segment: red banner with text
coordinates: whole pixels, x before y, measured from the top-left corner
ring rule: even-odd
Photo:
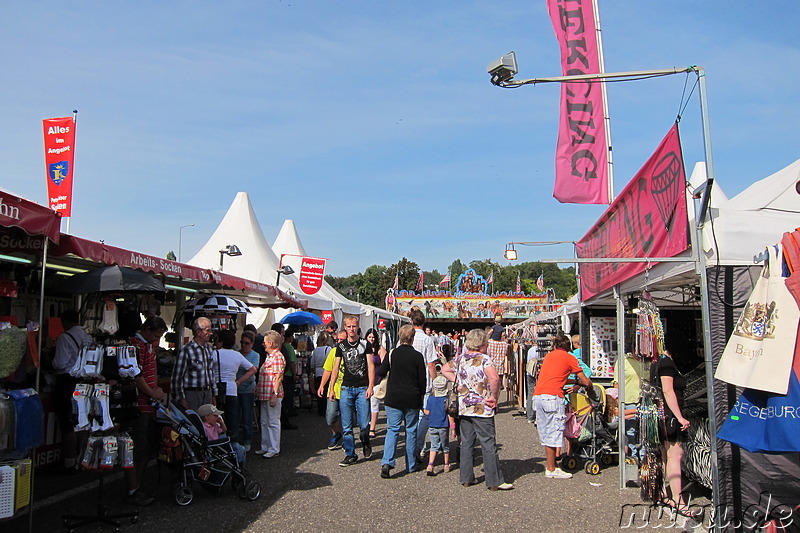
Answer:
[[[607,138],[604,111],[604,84],[599,82],[572,81],[561,83],[561,96],[559,130],[556,150],[555,181],[553,196],[561,203],[600,204],[609,203]],[[547,0],[548,10],[561,51],[562,75],[567,76],[601,73],[601,66],[595,19],[592,2],[576,0]]]
[[[322,258],[310,257],[303,257],[302,260],[299,281],[300,288],[305,294],[312,295],[318,292],[322,286],[326,260]]]
[[[688,219],[686,197],[686,179],[677,122],[662,141],[656,150],[589,232],[576,244],[578,258],[629,258],[672,257],[688,249]],[[645,270],[646,263],[585,263],[580,267],[581,301],[585,300]]]
[[[44,146],[48,196],[48,204],[51,209],[66,217],[71,216],[74,163],[74,156],[76,121],[71,117],[43,119]]]

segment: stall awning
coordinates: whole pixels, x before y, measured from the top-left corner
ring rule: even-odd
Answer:
[[[242,296],[254,299],[253,305],[267,307],[283,307],[306,308],[307,301],[296,298],[273,286],[162,258],[120,248],[62,233],[60,242],[51,250],[54,257],[64,257],[71,256],[108,265],[119,265],[179,280],[188,280],[205,285],[210,289],[226,288],[240,292]]]
[[[28,234],[45,236],[55,243],[59,243],[60,233],[60,224],[61,216],[49,208],[13,195],[5,191],[0,191],[0,226],[20,228]]]

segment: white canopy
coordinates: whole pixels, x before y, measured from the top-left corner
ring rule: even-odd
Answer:
[[[763,251],[767,246],[778,243],[785,232],[793,230],[800,225],[800,159],[775,173],[754,183],[735,197],[717,204],[712,203],[711,220],[704,228],[704,238],[707,266],[724,265],[752,265],[754,256]]]
[[[229,245],[236,245],[241,251],[242,255],[238,256],[223,255],[223,272],[270,285],[275,285],[279,260],[265,238],[246,192],[239,192],[219,225],[207,242],[187,264],[218,270],[220,266],[220,250],[224,250]],[[279,288],[309,302],[308,310],[333,310],[333,301],[318,297],[305,295],[299,288],[296,276],[281,276]],[[247,315],[247,321],[259,327],[267,322],[271,310],[254,308],[252,314]]]

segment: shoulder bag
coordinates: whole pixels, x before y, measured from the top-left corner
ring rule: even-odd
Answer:
[[[373,397],[382,400],[384,399],[387,391],[388,383],[389,371],[387,374],[378,384],[373,387]],[[389,357],[389,367],[391,370],[391,357],[394,350],[392,350],[387,357]]]
[[[216,405],[220,410],[224,409],[226,401],[227,383],[221,380],[221,370],[220,357],[219,350],[216,350],[218,364],[217,368],[218,372],[218,381],[216,385],[217,388]]]

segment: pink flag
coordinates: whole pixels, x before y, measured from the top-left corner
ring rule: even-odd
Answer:
[[[544,285],[543,274],[541,274],[538,278],[536,284],[537,288],[541,293],[544,289]]]
[[[609,204],[608,175],[608,158],[603,99],[603,84],[597,81],[576,81],[561,84],[561,110],[556,155],[554,197],[562,203]],[[548,9],[561,50],[562,74],[566,76],[586,74],[596,74],[601,72],[600,57],[592,2],[577,0],[547,0]]]
[[[393,285],[392,289],[396,292],[399,290],[399,274],[396,274]]]
[[[416,291],[420,293],[423,289],[423,285],[424,273],[421,272],[416,286]]]
[[[622,257],[627,258],[672,257],[686,250],[689,243],[686,192],[686,180],[677,122],[664,138],[656,150],[590,230],[576,245],[577,257],[584,258]],[[585,300],[630,278],[648,268],[647,263],[589,263],[581,266],[580,278],[581,301]]]
[[[448,285],[450,283],[451,279],[450,275],[448,274],[442,278],[442,279],[439,285],[440,286]]]

